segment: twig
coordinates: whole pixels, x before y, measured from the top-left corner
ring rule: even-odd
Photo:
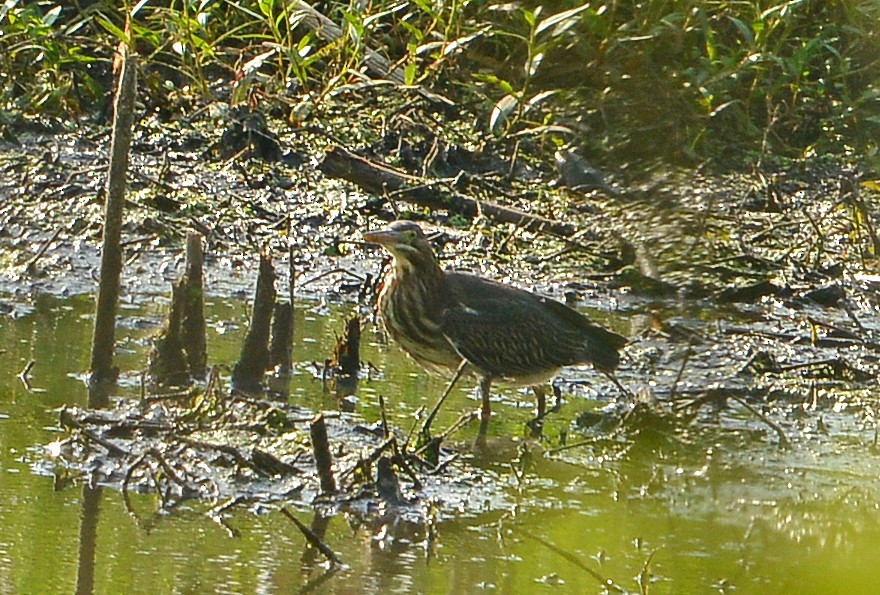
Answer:
[[[605,370],[600,370],[606,377],[614,383],[616,387],[620,390],[623,395],[632,400],[635,396],[630,390],[625,387],[621,383],[612,372]]]
[[[62,226],[57,228],[51,237],[46,241],[42,245],[35,256],[29,261],[25,267],[25,271],[30,274],[33,274],[35,266],[39,259],[46,253],[49,248],[57,239],[65,228],[66,227]]]
[[[418,419],[424,414],[425,410],[424,404],[417,409],[413,422],[413,423],[408,433],[405,442],[404,440],[403,450],[407,451],[410,443],[415,432],[418,424]]]
[[[337,554],[325,543],[308,527],[304,524],[284,507],[280,507],[280,512],[295,524],[304,536],[309,544],[317,549],[334,565],[341,565],[341,560]]]
[[[385,401],[384,397],[380,393],[379,398],[379,402],[381,418],[381,425],[383,432],[383,436],[386,440],[389,438],[390,434],[387,418],[386,411]]]
[[[383,453],[390,447],[396,444],[396,438],[390,437],[377,447],[373,451],[366,459],[359,459],[357,463],[353,466],[340,474],[339,476],[342,481],[346,480],[348,476],[352,474],[356,469],[364,464],[371,465],[380,458]]]
[[[649,591],[650,577],[650,567],[654,557],[658,550],[655,550],[650,553],[644,564],[642,569],[637,578],[641,595],[647,595]]]
[[[405,472],[412,482],[414,489],[418,491],[422,489],[423,485],[415,473],[406,460],[406,456],[402,453],[396,440],[394,440],[392,445],[395,455],[395,461],[400,465],[401,469]]]
[[[30,373],[36,362],[34,359],[30,360],[19,374],[19,377],[24,383],[28,384],[28,377]]]
[[[457,369],[454,376],[441,397],[437,402],[423,423],[420,434],[424,436],[428,434],[431,425],[439,410],[464,372],[468,365],[468,361],[463,358]]]
[[[117,445],[107,440],[102,438],[89,430],[82,429],[82,432],[84,436],[107,449],[110,452],[117,456],[131,456],[132,453]]]
[[[355,278],[362,282],[365,280],[364,276],[353,272],[345,268],[335,268],[330,270],[326,271],[300,283],[298,287],[303,287],[333,274],[342,273]],[[348,243],[357,243],[355,242],[345,242]],[[362,244],[362,242],[357,242],[358,244]]]
[[[669,401],[673,402],[675,398],[679,384],[683,376],[683,374],[691,356],[693,355],[693,350],[689,344],[688,347],[683,358],[681,365],[669,393]]]
[[[457,431],[476,419],[479,415],[479,413],[475,411],[470,411],[470,412],[462,414],[459,418],[438,436],[435,441],[429,441],[413,453],[411,454],[418,456],[429,448],[438,441],[441,442]]]
[[[762,413],[754,408],[741,398],[730,394],[728,397],[737,402],[776,432],[780,442],[780,448],[786,448],[790,447],[790,442],[782,428],[777,424],[768,418]]]
[[[598,581],[606,590],[611,590],[622,593],[627,591],[618,585],[612,580],[604,577],[596,571],[589,567],[575,555],[536,535],[524,529],[520,529],[520,532],[527,537],[536,541],[583,570]]]

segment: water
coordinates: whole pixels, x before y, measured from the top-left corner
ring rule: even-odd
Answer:
[[[428,543],[421,528],[387,526],[380,516],[337,515],[329,520],[325,541],[340,555],[346,566],[330,574],[321,556],[313,556],[296,527],[272,507],[242,506],[225,515],[226,527],[207,516],[208,503],[191,500],[169,514],[159,514],[156,495],[133,493],[130,511],[117,490],[85,486],[33,471],[46,468],[44,445],[59,438],[58,407],[86,403],[86,391],[78,375],[87,368],[92,308],[91,300],[41,297],[0,324],[0,574],[0,593],[153,592],[286,593],[312,587],[319,592],[471,593],[476,591],[581,593],[602,591],[599,582],[585,567],[631,591],[639,591],[638,576],[644,571],[649,591],[657,593],[872,593],[880,575],[880,462],[859,419],[846,411],[824,413],[827,434],[814,433],[810,423],[785,425],[795,443],[790,451],[776,448],[768,431],[747,432],[735,424],[743,411],[731,411],[716,425],[704,420],[664,438],[649,433],[543,457],[539,451],[559,445],[560,434],[567,433],[569,443],[588,437],[572,423],[581,412],[603,406],[611,395],[570,397],[548,424],[545,444],[525,441],[523,425],[531,415],[531,397],[508,389],[495,404],[488,447],[474,451],[471,445],[477,428],[469,427],[454,438],[472,465],[471,480],[492,479],[496,495],[490,502],[472,502],[462,514],[443,510],[436,539]],[[407,429],[420,405],[442,393],[445,381],[427,376],[369,329],[361,352],[382,374],[361,384],[356,408],[368,423],[378,419],[378,394],[387,397],[392,424]],[[327,358],[349,308],[306,302],[297,305],[295,358],[299,361],[290,399],[312,409],[334,409],[335,401],[323,393],[311,363]],[[150,335],[158,325],[165,301],[157,298],[123,308],[119,336],[123,394],[136,395]],[[236,360],[246,316],[240,302],[214,301],[208,308],[210,361],[227,365]],[[463,411],[479,406],[468,385],[451,396],[435,427],[444,428]],[[17,374],[33,359],[29,391]],[[314,522],[311,510],[291,508],[306,525]],[[575,373],[595,379],[589,371]]]

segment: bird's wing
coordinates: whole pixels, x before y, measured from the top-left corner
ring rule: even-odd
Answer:
[[[460,354],[478,368],[491,375],[500,376],[524,376],[552,370],[565,365],[591,362],[601,369],[612,370],[619,361],[618,351],[627,340],[591,322],[585,317],[559,302],[528,292],[469,275],[452,273],[447,276],[447,292],[449,299],[440,322],[440,330]]]

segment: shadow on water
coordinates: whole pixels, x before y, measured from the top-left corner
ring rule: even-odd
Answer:
[[[189,591],[471,592],[475,590],[597,592],[603,589],[588,569],[630,590],[638,590],[638,577],[658,592],[870,592],[878,573],[872,561],[880,554],[880,517],[876,505],[880,484],[880,460],[872,443],[870,407],[850,408],[855,399],[876,400],[870,392],[847,393],[844,386],[832,403],[830,389],[817,396],[813,412],[779,389],[764,408],[790,437],[790,448],[778,448],[774,431],[733,400],[704,403],[686,420],[649,401],[643,408],[625,404],[589,370],[568,371],[563,377],[563,409],[546,420],[543,441],[528,439],[526,424],[533,414],[530,395],[501,390],[487,441],[477,444],[474,423],[452,436],[469,471],[449,479],[468,496],[458,503],[437,495],[435,524],[417,523],[391,510],[352,510],[331,516],[293,502],[287,508],[338,553],[345,564],[335,570],[274,507],[255,500],[222,510],[227,503],[189,500],[162,514],[157,494],[131,492],[125,500],[118,491],[69,477],[46,461],[44,445],[58,438],[58,407],[86,403],[86,390],[78,374],[87,367],[91,302],[40,298],[0,326],[3,354],[0,373],[0,527],[0,583],[15,592]],[[446,380],[428,377],[367,326],[360,356],[370,370],[351,399],[365,428],[380,418],[379,395],[385,397],[390,425],[407,431],[420,408],[443,392]],[[290,401],[314,411],[338,408],[337,398],[322,391],[321,369],[347,316],[346,308],[298,303]],[[160,298],[125,309],[120,334],[121,392],[136,398],[149,335],[158,327],[164,304]],[[235,361],[244,324],[240,303],[216,300],[208,306],[210,359],[217,364]],[[655,380],[655,393],[661,396],[675,380],[678,366],[662,360],[670,350],[643,340],[622,379],[632,387],[640,375]],[[694,354],[678,394],[698,394],[695,387],[722,377],[717,354]],[[439,415],[436,428],[443,429],[480,404],[471,385],[459,386]],[[35,360],[28,390],[16,376],[30,360]],[[631,408],[625,432],[615,431],[620,409]],[[650,355],[667,374],[642,369]],[[681,323],[699,328],[708,323],[686,316]]]

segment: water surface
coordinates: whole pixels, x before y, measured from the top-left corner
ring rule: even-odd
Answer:
[[[169,514],[159,514],[155,495],[134,495],[130,513],[118,491],[66,481],[62,470],[47,475],[45,445],[59,438],[58,408],[87,402],[81,375],[88,365],[93,306],[90,300],[39,297],[29,306],[18,305],[0,326],[0,593],[67,593],[79,591],[145,593],[167,592],[284,593],[313,588],[319,592],[469,593],[478,591],[583,593],[603,590],[582,564],[629,590],[638,591],[640,573],[654,593],[872,593],[878,583],[880,551],[880,463],[863,420],[842,410],[824,415],[825,435],[813,437],[810,423],[803,424],[793,449],[780,450],[766,432],[723,431],[742,412],[728,411],[715,427],[708,421],[687,432],[653,438],[648,435],[601,447],[582,447],[542,458],[541,451],[588,437],[573,421],[583,412],[605,406],[615,395],[581,388],[548,423],[544,443],[525,441],[524,423],[531,415],[531,396],[507,389],[498,395],[488,448],[473,452],[474,426],[454,437],[472,465],[472,478],[497,482],[497,498],[458,514],[443,510],[434,541],[425,540],[425,531],[387,524],[381,516],[338,515],[330,519],[325,539],[346,564],[330,575],[323,560],[306,547],[300,532],[271,506],[239,507],[226,515],[226,527],[210,519],[206,502],[190,501]],[[442,393],[444,381],[426,375],[368,327],[361,355],[382,373],[361,383],[356,410],[370,424],[378,418],[378,394],[387,397],[392,424],[408,430],[420,405]],[[313,410],[337,408],[334,398],[324,394],[311,362],[324,362],[351,307],[297,303],[295,356],[298,364],[290,400]],[[151,298],[123,310],[119,333],[122,395],[136,397],[148,343],[164,310],[165,300]],[[227,365],[236,360],[246,317],[241,302],[215,300],[208,308],[210,362]],[[464,411],[479,406],[470,385],[455,392],[436,423],[443,428]],[[35,361],[27,387],[17,376],[30,360]],[[311,509],[291,508],[307,525],[314,520]],[[591,379],[586,369],[574,375]]]

